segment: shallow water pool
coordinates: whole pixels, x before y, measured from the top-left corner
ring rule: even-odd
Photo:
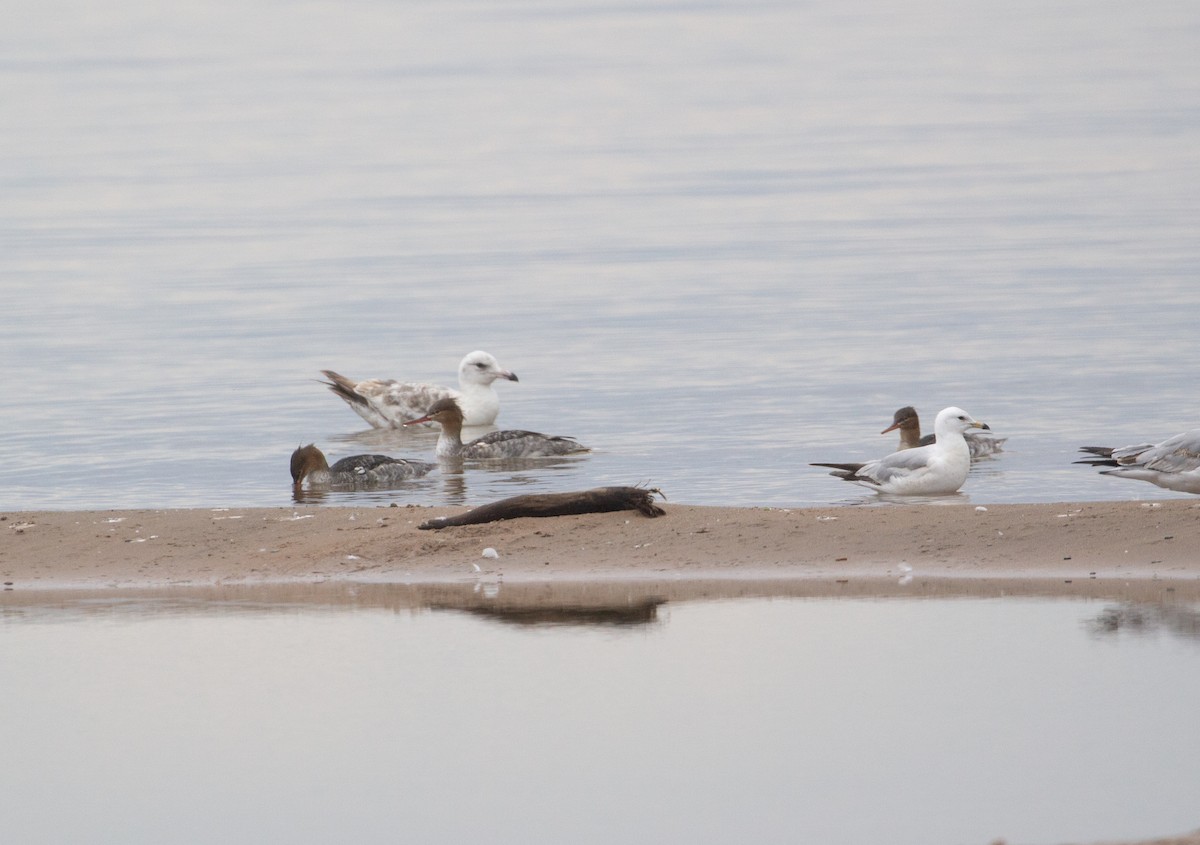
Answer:
[[[615,842],[981,843],[1086,841],[1182,832],[1200,825],[1195,799],[1200,767],[1194,703],[1200,699],[1200,630],[1194,605],[1058,599],[864,599],[762,598],[674,602],[632,589],[586,606],[503,601],[510,587],[492,582],[413,597],[413,587],[355,587],[335,603],[247,594],[233,600],[4,595],[0,609],[0,736],[6,832],[22,842]]]

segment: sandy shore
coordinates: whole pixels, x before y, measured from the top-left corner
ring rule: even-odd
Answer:
[[[1154,582],[1168,583],[1178,594],[1200,596],[1200,502],[1183,498],[1152,503],[1119,502],[1023,505],[854,507],[799,509],[728,508],[666,505],[666,516],[653,519],[629,512],[508,521],[430,531],[416,528],[424,520],[462,511],[448,508],[403,507],[153,510],[0,513],[0,579],[12,592],[50,588],[153,588],[344,582],[442,584],[494,576],[510,583],[564,583],[585,581],[736,582],[740,585],[803,581],[807,590],[889,590],[908,574],[906,590],[939,584],[955,590],[990,590],[994,580],[1020,590],[1154,589]]]
[[[0,603],[14,610],[96,595],[174,601],[203,613],[216,600],[229,612],[266,603],[349,605],[402,609],[449,608],[490,615],[513,624],[637,624],[652,620],[662,602],[749,596],[1075,596],[1163,604],[1200,601],[1200,502],[1190,498],[1149,503],[1126,502],[974,506],[921,506],[766,509],[666,505],[666,515],[652,520],[631,512],[509,521],[431,531],[416,528],[422,521],[461,510],[389,506],[0,513]],[[1142,845],[1200,845],[1199,832]]]

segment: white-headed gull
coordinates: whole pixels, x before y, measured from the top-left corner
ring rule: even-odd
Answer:
[[[458,390],[428,383],[406,382],[389,379],[372,379],[356,382],[331,370],[321,370],[329,380],[326,385],[374,428],[399,428],[409,421],[422,416],[440,398],[457,398],[464,413],[464,424],[470,426],[485,426],[493,424],[499,412],[499,397],[492,385],[497,378],[518,382],[516,374],[500,367],[493,355],[483,351],[473,351],[463,358],[458,369],[459,386]]]
[[[883,493],[902,495],[947,495],[957,492],[966,479],[970,468],[970,451],[963,434],[970,429],[987,429],[986,424],[975,420],[961,408],[952,407],[941,410],[935,421],[936,443],[895,452],[880,459],[861,463],[816,463],[812,465],[832,468],[834,476],[862,485]]]
[[[936,440],[936,434],[921,435],[919,417],[913,406],[905,406],[895,412],[892,424],[879,433],[884,435],[899,428],[900,434],[899,451],[933,444]],[[987,435],[974,429],[964,433],[973,461],[993,456],[1002,451],[1002,447],[1008,438],[998,438],[991,436],[989,427]]]
[[[1143,444],[1120,447],[1084,446],[1080,450],[1097,456],[1077,462],[1111,468],[1102,470],[1102,474],[1148,482],[1173,491],[1200,494],[1200,428],[1178,434],[1157,444]]]

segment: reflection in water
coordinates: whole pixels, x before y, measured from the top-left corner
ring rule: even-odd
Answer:
[[[350,444],[350,448],[368,447],[373,450],[394,450],[428,456],[434,453],[438,435],[437,430],[431,427],[407,427],[394,429],[380,429],[372,428],[338,432],[330,436],[330,441]],[[463,429],[463,437],[467,439],[483,435],[498,428],[494,426]]]
[[[340,505],[347,504],[360,505],[392,501],[399,497],[419,497],[434,498],[441,485],[434,469],[435,474],[388,485],[367,485],[351,488],[316,486],[308,488],[292,488],[292,501],[297,504],[323,504]]]
[[[1147,635],[1162,632],[1200,643],[1200,612],[1195,607],[1183,605],[1127,603],[1106,608],[1088,622],[1088,627],[1097,636],[1120,634]]]
[[[879,492],[870,492],[850,498],[839,500],[836,504],[863,505],[892,504],[905,506],[920,505],[960,505],[970,501],[969,491],[959,491],[951,494],[932,496],[909,496],[897,495]]]
[[[432,605],[433,610],[453,610],[462,611],[478,617],[512,625],[528,627],[557,627],[576,626],[610,628],[635,627],[659,622],[658,609],[666,601],[650,598],[626,605],[596,606],[523,607],[519,606],[481,605],[466,608]]]
[[[440,474],[441,486],[441,501],[450,506],[464,506],[467,501],[468,488],[466,476],[460,471],[454,471],[447,469],[443,469]]]
[[[818,599],[932,601],[938,600],[1031,599],[1105,602],[1117,608],[1100,614],[1099,626],[1111,630],[1143,620],[1179,616],[1181,629],[1192,608],[1200,607],[1200,583],[1102,579],[1016,582],[1006,579],[951,579],[907,578],[900,584],[895,577],[840,579],[719,579],[559,580],[537,581],[510,579],[481,571],[471,578],[419,583],[322,581],[318,583],[244,584],[110,591],[59,589],[40,591],[10,588],[0,593],[0,621],[79,621],[96,617],[145,618],[168,616],[221,616],[384,611],[400,615],[452,609],[486,616],[561,613],[586,619],[590,613],[637,619],[643,610],[669,603],[680,605],[724,599]]]
[[[1200,775],[1193,702],[1200,696],[1200,649],[1170,648],[1160,637],[1126,637],[1099,645],[1080,622],[1097,614],[1086,602],[1015,599],[898,600],[894,599],[675,601],[680,585],[576,584],[557,594],[552,584],[318,585],[272,591],[214,591],[215,602],[184,593],[137,597],[4,595],[0,601],[0,736],[6,835],[14,841],[180,841],[179,831],[204,830],[206,841],[394,841],[397,829],[413,841],[527,843],[531,795],[536,797],[545,841],[872,842],[906,845],[996,841],[1097,841],[1195,827],[1194,786]],[[913,813],[937,795],[938,813]],[[88,807],[88,813],[57,813],[63,805]],[[466,799],[476,812],[449,812]],[[1130,779],[1131,767],[1156,776]]]
[[[168,617],[260,616],[282,614],[382,610],[407,615],[429,611],[454,611],[518,626],[621,628],[658,623],[657,611],[668,599],[625,585],[578,585],[563,592],[543,585],[516,584],[507,586],[499,578],[480,578],[470,583],[411,585],[355,585],[324,590],[317,584],[219,591],[220,599],[205,595],[203,590],[186,590],[160,595],[122,592],[118,594],[87,593],[80,596],[51,591],[32,601],[29,593],[10,592],[0,603],[0,623],[34,622],[75,624],[100,619],[145,620]]]

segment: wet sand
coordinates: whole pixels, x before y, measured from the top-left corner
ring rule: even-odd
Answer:
[[[67,604],[86,614],[88,605],[75,601],[101,593],[115,600],[169,602],[198,613],[315,604],[414,610],[437,608],[487,614],[510,624],[637,625],[653,620],[662,602],[762,596],[861,597],[1047,596],[1099,598],[1169,606],[1200,601],[1200,502],[1190,498],[1149,503],[1121,502],[987,506],[931,505],[787,509],[727,508],[665,505],[666,515],[652,520],[632,512],[518,520],[429,531],[416,528],[430,517],[458,514],[463,509],[378,506],[0,513],[0,603],[9,610]],[[1183,834],[1141,845],[1200,845],[1200,833]]]
[[[811,582],[807,589],[845,589],[912,576],[911,584],[958,581],[980,584],[1003,579],[1014,590],[1069,586],[1082,591],[1090,580],[1116,588],[1129,582],[1168,581],[1182,594],[1200,590],[1200,503],[1191,498],[1148,503],[1126,502],[974,506],[954,505],[769,509],[665,505],[667,515],[653,519],[631,512],[516,520],[435,530],[416,528],[430,517],[459,513],[462,509],[382,506],[0,513],[0,580],[13,591],[53,588],[144,588],[335,582],[441,583],[493,577],[512,582],[646,581]]]

